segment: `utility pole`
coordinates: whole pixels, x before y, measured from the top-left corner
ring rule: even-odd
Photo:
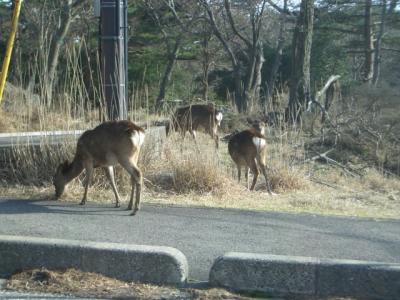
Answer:
[[[107,120],[120,120],[127,119],[127,40],[127,0],[97,0],[95,3],[95,9],[100,15],[100,56],[101,70],[102,90],[106,105]]]

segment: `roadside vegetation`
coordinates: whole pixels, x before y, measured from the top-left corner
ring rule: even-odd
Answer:
[[[69,269],[61,271],[55,271],[44,269],[35,269],[18,273],[12,276],[7,282],[6,289],[12,290],[45,293],[54,293],[82,297],[98,297],[102,299],[120,299],[173,300],[183,299],[188,300],[212,300],[227,299],[234,300],[259,299],[274,299],[265,294],[261,293],[238,294],[219,288],[202,287],[204,288],[189,287],[180,288],[165,286],[160,286],[148,284],[142,284],[131,282],[124,282],[101,275],[95,273],[83,272],[73,269]],[[286,298],[286,300],[355,300],[351,298],[347,298],[329,297],[328,298],[306,297]]]
[[[97,297],[103,299],[123,299],[152,300],[163,299],[167,300],[182,299],[192,300],[199,299],[207,299],[212,300],[222,299],[243,300],[251,298],[234,294],[222,289],[210,289],[180,288],[147,284],[131,283],[121,281],[94,273],[82,272],[74,269],[70,269],[63,271],[51,271],[44,269],[35,269],[13,275],[7,283],[6,288],[12,290],[47,293],[55,293],[80,297]]]
[[[140,156],[140,166],[145,174],[144,202],[271,211],[300,212],[379,218],[400,218],[400,108],[399,71],[394,67],[400,63],[398,52],[400,28],[397,1],[378,1],[370,8],[367,1],[320,1],[313,3],[319,14],[312,25],[300,17],[308,13],[303,1],[301,7],[281,0],[278,9],[264,1],[255,1],[266,8],[259,17],[261,29],[258,46],[248,44],[253,29],[249,10],[256,8],[240,1],[229,7],[216,2],[214,8],[206,1],[188,2],[138,1],[130,3],[129,22],[133,28],[129,48],[129,118],[148,129],[166,122],[175,107],[189,103],[212,102],[225,113],[220,130],[221,143],[218,152],[209,136],[200,134],[196,144],[189,135],[183,141],[177,133],[170,136],[148,134]],[[50,51],[58,42],[59,18],[67,7],[57,0],[46,6],[39,1],[24,4],[22,14],[25,28],[21,32],[0,112],[0,132],[88,129],[98,124],[105,114],[104,100],[101,96],[97,47],[97,20],[92,17],[90,4],[83,2],[69,11],[73,25],[69,27],[57,57]],[[0,151],[0,188],[2,197],[53,199],[52,177],[58,164],[74,156],[75,142],[66,140],[62,145],[19,146]],[[264,178],[260,176],[254,192],[247,191],[244,179],[238,184],[236,169],[227,152],[226,136],[249,127],[255,119],[267,122],[268,165],[269,183],[276,196],[271,196],[266,192]],[[114,197],[102,171],[98,170],[87,201],[111,202]],[[301,72],[292,66],[292,49],[310,41],[299,37],[296,28],[302,26],[313,34],[310,52],[294,59],[304,65]],[[62,200],[79,202],[83,192],[84,174],[70,185]],[[123,198],[128,199],[130,184],[124,171],[117,169],[117,184]],[[381,40],[380,48],[366,49],[369,36],[365,28],[370,28]],[[293,91],[293,82],[298,85],[303,79],[314,104],[307,106],[303,91]],[[8,15],[10,8],[5,2],[0,4],[0,17]],[[379,51],[379,62],[368,66],[371,54]],[[6,17],[0,25],[1,32],[9,29]],[[0,37],[0,53],[4,53],[5,35]],[[384,28],[380,28],[374,20],[386,21]],[[323,89],[333,75],[339,75],[330,85]],[[50,17],[47,23],[40,21],[46,12]],[[184,29],[193,21],[194,32]],[[41,32],[40,38],[34,40],[32,32]],[[251,67],[251,59],[264,64]],[[368,18],[367,9],[372,10],[372,21]]]

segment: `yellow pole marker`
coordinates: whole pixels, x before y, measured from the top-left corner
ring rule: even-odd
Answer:
[[[7,76],[8,72],[9,65],[12,53],[15,37],[18,27],[18,21],[20,13],[22,2],[24,0],[15,0],[14,3],[15,4],[12,21],[12,27],[9,39],[8,39],[6,51],[1,71],[0,76],[0,105],[1,103],[4,89]]]

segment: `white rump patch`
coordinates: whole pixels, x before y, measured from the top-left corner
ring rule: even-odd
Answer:
[[[255,146],[256,146],[259,151],[263,148],[264,148],[266,144],[266,140],[262,138],[254,137],[253,138],[253,142]]]
[[[144,142],[145,136],[145,134],[143,132],[139,131],[134,131],[132,134],[131,139],[133,143],[136,147],[141,147]]]
[[[223,118],[223,114],[220,112],[218,112],[215,117],[217,121],[218,126],[220,126],[221,122]]]

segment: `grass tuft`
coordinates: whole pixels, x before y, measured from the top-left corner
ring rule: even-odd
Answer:
[[[185,144],[175,136],[167,141],[164,149],[165,157],[168,163],[168,166],[172,175],[174,188],[177,193],[185,193],[196,192],[200,194],[204,194],[211,193],[215,195],[219,195],[228,193],[229,186],[232,185],[232,182],[226,173],[221,168],[221,163],[219,160],[217,152],[205,137],[197,142],[191,141]]]

